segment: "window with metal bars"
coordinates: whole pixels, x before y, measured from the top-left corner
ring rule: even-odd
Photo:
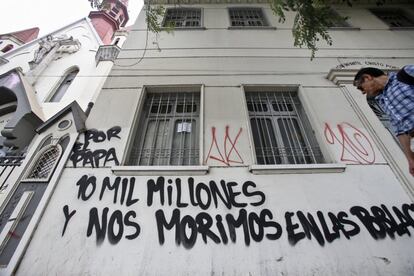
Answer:
[[[383,125],[391,134],[393,138],[400,147],[401,147],[401,145],[397,137],[394,135],[389,117],[382,109],[375,99],[373,98],[367,98],[367,102],[369,106],[374,113]]]
[[[199,165],[199,126],[200,96],[198,92],[180,92],[178,93],[148,93],[146,97],[142,114],[131,149],[128,160],[127,165],[155,166],[170,165]]]
[[[229,13],[231,24],[231,26],[238,27],[257,27],[268,26],[267,22],[264,16],[263,12],[261,8],[229,8]]]
[[[62,149],[60,145],[55,145],[51,146],[48,146],[41,151],[37,156],[37,158],[34,164],[31,168],[25,179],[26,180],[41,180],[43,181],[48,180],[58,162],[62,152]]]
[[[395,28],[414,27],[414,21],[412,17],[411,17],[402,10],[394,9],[374,9],[376,10],[371,10],[371,12],[383,21],[389,26]]]
[[[163,27],[185,28],[198,27],[202,27],[201,16],[201,9],[191,8],[168,8],[165,14],[165,18],[163,23]]]
[[[323,157],[309,122],[300,102],[296,92],[288,91],[276,91],[272,92],[246,92],[247,105],[257,161],[258,164],[270,165],[271,164],[303,164],[324,163]]]

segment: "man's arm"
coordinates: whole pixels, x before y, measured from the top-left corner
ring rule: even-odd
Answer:
[[[405,134],[402,134],[397,136],[399,140],[408,161],[409,167],[409,171],[412,176],[414,176],[414,153],[411,149],[410,146],[410,142],[411,138],[409,135]]]

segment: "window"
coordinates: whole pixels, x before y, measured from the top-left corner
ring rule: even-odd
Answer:
[[[231,24],[231,26],[238,27],[255,27],[268,26],[261,8],[229,8],[229,13]]]
[[[370,11],[373,13],[390,27],[399,28],[410,27],[414,27],[414,20],[407,14],[404,11],[396,9],[376,9]]]
[[[112,7],[111,12],[110,10],[109,15],[113,16],[111,17],[116,17],[120,10],[116,7],[114,7],[116,6]]]
[[[333,22],[332,22],[331,26],[328,27],[333,28],[346,28],[350,27],[350,25],[338,12],[331,8],[329,11],[333,18],[338,18],[338,20]]]
[[[304,164],[323,163],[323,158],[321,152],[318,146],[309,122],[299,100],[297,93],[291,89],[278,89],[281,91],[261,92],[246,92],[247,107],[248,109],[253,140],[258,164]]]
[[[117,20],[119,24],[122,24],[123,20],[124,22],[124,17],[121,15],[119,15],[119,18]]]
[[[9,44],[5,46],[1,51],[4,53],[5,53],[13,49],[15,47],[11,44]]]
[[[140,165],[144,166],[159,165],[174,165],[178,166],[187,165],[199,165],[199,129],[200,97],[199,92],[179,92],[177,93],[148,93],[144,103],[143,111],[137,128],[136,133],[129,156],[128,165]]]
[[[49,102],[58,102],[62,99],[70,85],[71,85],[79,71],[79,69],[77,68],[73,68],[75,69],[71,70],[66,74],[51,98],[50,98]]]
[[[394,139],[399,146],[401,147],[401,145],[397,138],[394,134],[392,130],[392,126],[388,115],[386,114],[378,104],[374,98],[367,98],[367,102],[369,106],[374,113],[383,125],[391,134]]]
[[[201,9],[189,8],[170,8],[172,9],[167,9],[164,21],[163,23],[163,27],[185,28],[198,27],[202,27],[201,20]]]
[[[32,167],[27,175],[25,180],[34,180],[38,181],[40,180],[47,181],[51,175],[58,162],[62,152],[62,148],[58,145],[56,146],[52,146],[44,148],[41,152],[37,155],[38,157],[36,161]]]

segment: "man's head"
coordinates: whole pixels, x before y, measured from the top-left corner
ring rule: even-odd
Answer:
[[[381,70],[377,68],[370,67],[366,67],[359,70],[355,76],[354,80],[354,84],[362,93],[367,95],[368,98],[375,97],[384,89],[388,79],[387,75]]]

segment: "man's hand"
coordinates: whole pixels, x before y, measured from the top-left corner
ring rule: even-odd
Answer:
[[[404,152],[408,161],[409,167],[409,172],[413,177],[414,175],[414,153],[411,149],[411,144],[410,146],[411,138],[410,136],[406,134],[402,134],[402,135],[397,136],[402,146]]]
[[[409,167],[409,171],[412,176],[414,176],[414,159],[408,159]]]

